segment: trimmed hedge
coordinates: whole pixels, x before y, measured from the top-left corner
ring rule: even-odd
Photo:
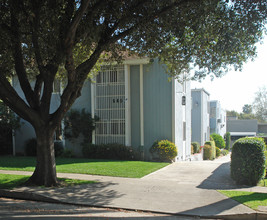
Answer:
[[[160,141],[155,141],[151,148],[150,147],[150,151],[153,155],[155,152],[157,157],[158,155],[158,160],[161,161],[168,161],[172,162],[177,155],[178,153],[178,151],[174,143],[170,141],[166,140],[162,140]]]
[[[193,147],[193,153],[199,153],[200,151],[200,144],[197,142],[192,142],[191,144]]]
[[[225,136],[226,141],[225,142],[225,148],[226,150],[230,150],[231,137],[230,132],[227,132]]]
[[[221,154],[221,152],[220,148],[216,147],[215,150],[216,148],[216,158],[220,156]]]
[[[208,141],[206,142],[205,143],[204,148],[204,152],[203,159],[206,160],[211,160],[215,159],[216,155],[215,142],[213,141]]]
[[[251,138],[242,138],[237,140],[234,144],[232,148],[231,163],[231,175],[232,179],[236,181],[237,184],[243,184],[251,186],[255,186],[264,176],[265,172],[265,159],[264,152],[266,148],[265,144],[262,138],[250,137]]]
[[[221,149],[223,149],[225,146],[225,142],[222,136],[218,134],[214,133],[212,134],[211,135],[211,136],[215,143],[215,146]]]
[[[99,145],[91,144],[84,144],[83,148],[82,149],[83,156],[86,158],[95,159],[105,159],[124,160],[130,160],[137,159],[137,157],[135,153],[131,147],[120,144],[113,143],[115,144],[103,144]]]

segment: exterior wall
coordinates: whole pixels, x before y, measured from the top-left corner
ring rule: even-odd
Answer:
[[[192,115],[191,119],[192,129],[192,137],[191,141],[194,142],[198,142],[201,144],[202,139],[201,134],[202,130],[201,129],[201,122],[202,122],[201,118],[201,114],[202,102],[201,103],[202,98],[201,98],[202,96],[200,92],[197,92],[192,90],[191,94],[192,96]]]
[[[208,93],[203,89],[193,89],[192,91],[191,89],[192,103],[192,112],[191,110],[192,119],[191,123],[192,129],[192,142],[197,142],[201,145],[204,145],[205,142],[209,140],[210,133],[209,120],[209,93]]]
[[[141,147],[141,123],[140,119],[141,113],[140,106],[141,108],[140,99],[140,65],[131,65],[130,70],[130,101],[131,123],[131,146],[136,149],[144,149],[144,158],[148,160],[152,159],[149,150],[155,140],[167,139],[173,141],[178,148],[178,155],[177,159],[184,160],[190,157],[191,153],[191,116],[190,112],[191,108],[191,104],[190,97],[191,97],[190,82],[187,82],[185,87],[179,84],[177,80],[169,81],[169,75],[165,74],[164,66],[160,65],[157,61],[143,66],[143,109],[144,119],[143,123],[144,129],[144,145]],[[183,122],[186,122],[186,140],[183,140]],[[187,98],[186,106],[182,106],[182,97],[184,94]],[[186,111],[190,113],[186,115]]]
[[[258,131],[258,127],[257,120],[252,119],[250,120],[228,120],[227,123],[227,132],[256,132]]]
[[[174,109],[174,131],[173,140],[178,148],[178,155],[177,160],[186,160],[190,158],[191,154],[191,95],[190,82],[185,82],[182,84],[180,83],[176,80],[174,80],[174,91],[175,93],[173,94],[175,97],[173,101]],[[185,105],[182,105],[182,97],[185,96],[186,98]]]
[[[225,109],[221,109],[221,118],[220,133],[219,133],[223,138],[226,133],[226,126],[227,122],[226,115],[226,111]]]
[[[214,101],[210,101],[210,134],[215,133],[221,135],[223,138],[226,132],[226,112],[225,110],[221,108],[220,102],[216,100],[212,100]]]
[[[192,107],[191,96],[191,84],[190,81],[186,82],[186,88],[185,93],[187,102],[186,100],[185,114],[186,128],[186,152],[185,150],[186,156],[186,160],[191,154],[191,120],[191,111]]]
[[[130,103],[131,121],[131,146],[135,148],[136,149],[141,146],[140,119],[140,70],[140,66],[138,65],[134,65],[130,67],[130,97],[131,105]]]
[[[210,134],[209,115],[210,108],[209,105],[209,95],[204,89],[202,92],[202,100],[203,104],[202,109],[202,140],[201,145],[204,145],[205,142],[209,140]]]
[[[144,93],[144,104],[143,108],[144,112],[144,148],[145,159],[151,159],[150,157],[149,148],[151,147],[155,140],[159,140],[164,139],[172,140],[172,82],[167,81],[169,76],[165,73],[162,65],[155,61],[151,64],[144,65],[143,85]]]

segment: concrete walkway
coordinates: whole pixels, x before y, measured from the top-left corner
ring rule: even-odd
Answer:
[[[200,217],[207,217],[227,219],[256,219],[256,215],[260,219],[267,219],[265,213],[257,213],[253,210],[230,199],[216,191],[217,189],[240,190],[258,192],[267,192],[267,187],[244,187],[236,186],[230,177],[230,157],[228,156],[212,161],[203,161],[181,162],[174,163],[166,167],[140,179],[110,177],[75,174],[68,174],[58,173],[58,177],[89,180],[94,180],[98,183],[62,188],[46,188],[28,187],[18,188],[11,191],[0,190],[0,195],[4,196],[13,195],[13,197],[22,195],[42,200],[49,199],[53,202],[59,201],[65,203],[98,207],[120,208],[124,209],[148,211],[180,215],[184,215]],[[29,172],[5,171],[0,171],[0,173],[19,174],[32,174]]]

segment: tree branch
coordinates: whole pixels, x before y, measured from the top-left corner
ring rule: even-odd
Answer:
[[[0,98],[15,112],[21,117],[30,122],[30,123],[37,119],[38,119],[37,113],[25,103],[25,101],[19,96],[15,90],[8,81],[3,74],[0,74]]]
[[[82,18],[82,17],[87,9],[89,4],[90,0],[85,0],[81,2],[81,5],[77,11],[71,23],[67,33],[66,36],[64,44],[65,44],[65,48],[73,48],[74,45],[73,45],[76,34],[77,29],[80,22]]]
[[[15,62],[15,68],[21,87],[25,95],[26,99],[31,107],[36,108],[36,104],[34,101],[34,93],[32,89],[28,79],[27,76],[23,61],[21,44],[20,39],[19,27],[19,23],[15,16],[16,11],[14,11],[15,5],[13,5],[11,12],[11,26],[14,27],[12,32],[13,34],[12,40],[12,44],[13,48],[12,48],[14,60]]]

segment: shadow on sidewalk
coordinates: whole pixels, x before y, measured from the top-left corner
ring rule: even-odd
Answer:
[[[223,212],[226,211],[233,209],[236,205],[237,206],[241,204],[229,198],[227,198],[220,201],[204,206],[184,211],[185,212],[176,213],[179,214],[189,215],[206,216],[218,216],[219,219],[219,216],[217,215],[223,215]],[[245,210],[242,210],[248,214],[249,212],[249,208],[245,207]],[[251,209],[250,213],[254,215],[255,211]],[[237,213],[235,214],[232,215],[241,215]],[[234,219],[236,218],[231,218]]]
[[[230,162],[227,162],[222,164],[212,172],[212,174],[199,185],[198,184],[197,188],[206,189],[218,190],[235,189],[240,188],[240,186],[236,185],[234,181],[231,179],[230,172]]]
[[[39,195],[57,200],[61,202],[67,203],[71,203],[83,205],[91,205],[96,207],[101,206],[107,206],[112,203],[112,199],[124,196],[112,189],[112,186],[117,185],[116,183],[108,182],[96,182],[98,183],[79,185],[71,187],[55,188],[28,188],[22,191],[29,193],[33,193]]]

